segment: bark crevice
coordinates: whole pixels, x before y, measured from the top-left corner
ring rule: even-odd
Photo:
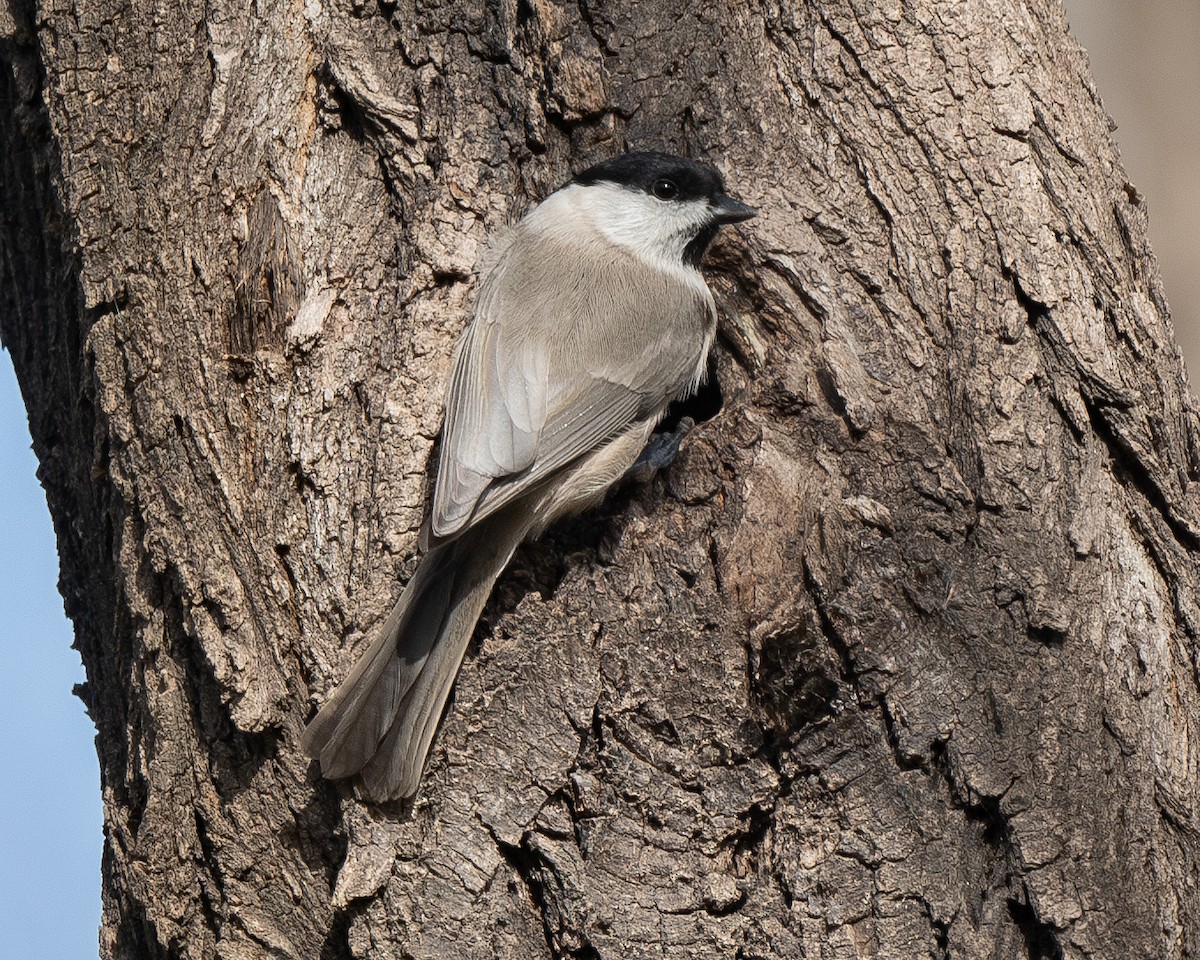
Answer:
[[[1146,207],[1119,167],[1108,124],[1057,4],[986,1],[666,8],[620,0],[561,5],[521,0],[476,9],[453,1],[308,4],[300,30],[288,3],[143,6],[11,2],[0,16],[0,333],[18,372],[62,555],[62,589],[89,677],[84,694],[98,729],[106,808],[102,956],[232,960],[245,956],[348,958],[743,957],[1185,958],[1200,956],[1197,826],[1185,803],[1200,775],[1199,428],[1146,237]],[[471,312],[475,272],[489,238],[584,166],[631,146],[710,159],[761,217],[711,250],[706,269],[722,311],[707,387],[662,426],[695,420],[666,471],[520,550],[485,611],[413,805],[376,809],[318,778],[297,737],[413,571],[453,344]]]

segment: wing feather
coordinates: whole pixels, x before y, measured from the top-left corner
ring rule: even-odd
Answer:
[[[445,540],[527,492],[576,459],[625,432],[632,424],[658,417],[676,394],[686,389],[693,372],[687,361],[706,352],[707,305],[702,297],[679,296],[679,283],[655,277],[665,294],[656,298],[630,282],[629,270],[648,268],[627,263],[593,263],[573,279],[561,265],[572,262],[570,250],[557,257],[554,284],[543,263],[553,255],[543,249],[541,257],[531,256],[518,232],[482,284],[473,321],[461,344],[447,394],[445,424],[430,526],[433,540]],[[684,344],[694,338],[693,353],[678,357],[681,332],[675,313],[697,329],[683,331]],[[596,317],[601,309],[615,323],[586,326],[572,320]]]

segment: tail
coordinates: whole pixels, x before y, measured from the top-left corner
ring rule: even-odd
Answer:
[[[320,763],[322,775],[332,780],[359,775],[364,796],[378,802],[407,797],[416,792],[430,744],[476,624],[494,584],[525,535],[527,524],[515,525],[503,511],[466,531],[461,537],[430,549],[375,637],[342,684],[305,729],[301,742],[304,750]]]

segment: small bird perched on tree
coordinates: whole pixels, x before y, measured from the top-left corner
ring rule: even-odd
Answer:
[[[635,462],[670,403],[692,394],[704,376],[716,326],[715,303],[698,267],[719,226],[754,217],[756,210],[726,195],[720,174],[705,164],[661,153],[632,153],[592,166],[548,197],[497,241],[484,268],[473,318],[461,339],[447,392],[444,429],[430,517],[421,535],[426,555],[369,647],[304,732],[302,745],[331,780],[359,775],[362,795],[380,802],[415,794],[430,744],[479,616],[496,580],[523,539],[540,534],[554,520],[594,505]]]

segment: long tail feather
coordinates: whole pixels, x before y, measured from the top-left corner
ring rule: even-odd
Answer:
[[[334,779],[360,775],[363,794],[378,802],[415,794],[433,736],[477,621],[495,581],[526,533],[526,524],[515,525],[502,513],[471,528],[461,538],[434,547],[426,556],[374,638],[349,675],[304,731],[301,746],[320,763],[323,776]]]

